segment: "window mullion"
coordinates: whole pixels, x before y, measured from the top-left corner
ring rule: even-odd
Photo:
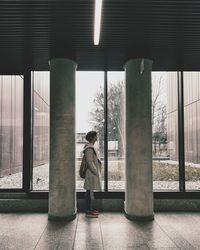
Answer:
[[[179,158],[179,191],[181,192],[185,192],[185,156],[184,137],[184,100],[183,81],[183,71],[179,72],[178,73],[178,140]]]
[[[107,78],[107,71],[104,71],[104,191],[107,192],[108,192],[108,112],[107,101],[108,103],[107,97],[108,93]]]
[[[31,71],[26,71],[24,75],[24,80],[23,109],[23,190],[28,193],[29,193],[32,188],[32,167],[33,163],[32,156],[33,143],[32,132],[32,90],[31,75]]]

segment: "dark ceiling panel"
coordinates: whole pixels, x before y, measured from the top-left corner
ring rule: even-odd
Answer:
[[[99,46],[93,46],[93,39],[94,0],[67,0],[63,1],[55,0],[36,0],[32,1],[28,0],[8,0],[0,1],[0,72],[21,72],[26,69],[37,70],[48,70],[48,59],[55,57],[67,57],[77,61],[79,70],[123,70],[124,63],[131,58],[144,57],[153,59],[153,70],[200,70],[200,0],[195,0],[182,1],[180,0],[104,0],[103,9],[101,37]]]

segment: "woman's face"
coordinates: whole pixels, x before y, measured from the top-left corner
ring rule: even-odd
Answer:
[[[97,140],[97,135],[93,137],[91,142],[94,144]]]

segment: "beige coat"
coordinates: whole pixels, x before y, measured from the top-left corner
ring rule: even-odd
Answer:
[[[89,190],[94,190],[101,191],[101,164],[100,160],[99,160],[95,149],[93,145],[89,143],[85,145],[83,152],[85,154],[87,163],[87,168],[84,185],[84,189]]]

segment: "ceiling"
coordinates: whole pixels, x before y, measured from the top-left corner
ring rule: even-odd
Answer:
[[[99,46],[93,45],[94,0],[66,0],[62,1],[56,0],[0,0],[0,73],[11,72],[21,72],[27,69],[36,70],[49,70],[48,59],[58,57],[65,57],[70,58],[76,61],[78,65],[78,70],[122,70],[126,61],[132,58],[149,58],[153,60],[153,70],[200,70],[200,0],[104,0],[103,5],[102,24],[100,42]]]

